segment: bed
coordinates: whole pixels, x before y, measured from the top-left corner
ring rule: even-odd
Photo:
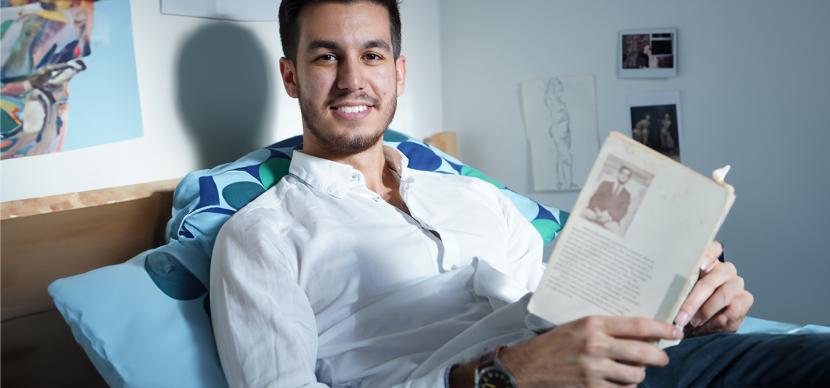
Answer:
[[[143,251],[163,244],[165,223],[169,219],[173,190],[179,179],[107,189],[2,203],[2,215],[0,219],[2,282],[2,385],[11,387],[76,386],[93,387],[106,385],[78,344],[47,293],[47,285],[57,279],[79,274],[108,265],[118,264]]]
[[[224,221],[246,203],[277,182],[286,173],[292,151],[300,146],[302,139],[297,136],[253,152],[232,163],[192,173],[180,180],[172,180],[82,193],[3,203],[2,224],[2,385],[19,387],[54,386],[226,387],[212,336],[206,290],[212,241]],[[511,200],[547,242],[551,242],[567,219],[567,213],[526,198],[454,157],[454,137],[444,135],[431,138],[434,144],[442,144],[446,152],[391,130],[384,136],[385,143],[406,153],[413,168],[477,177],[495,185]],[[751,318],[741,331],[794,332],[830,331],[819,326],[799,326]]]

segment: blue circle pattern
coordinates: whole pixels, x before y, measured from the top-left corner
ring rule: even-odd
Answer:
[[[397,149],[401,151],[409,160],[409,167],[415,169],[425,171],[434,171],[439,169],[443,163],[443,159],[424,145],[413,142],[408,142],[406,141],[398,144]]]
[[[149,275],[151,279],[164,293],[172,298],[179,300],[188,300],[197,298],[203,295],[207,292],[206,288],[192,272],[182,265],[178,259],[169,253],[160,251],[156,251],[147,255],[145,262],[145,270]]]

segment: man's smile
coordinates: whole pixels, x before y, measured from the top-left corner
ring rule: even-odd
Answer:
[[[362,103],[342,103],[330,108],[334,115],[340,119],[352,121],[360,120],[366,117],[370,114],[374,107],[373,105]]]

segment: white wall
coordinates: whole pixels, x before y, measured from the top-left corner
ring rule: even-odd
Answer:
[[[159,1],[130,1],[133,24],[133,36],[144,134],[143,138],[71,151],[2,161],[2,201],[103,188],[178,177],[199,167],[198,152],[186,130],[183,118],[179,113],[177,97],[179,53],[182,45],[192,32],[214,23],[212,20],[163,15],[159,11]],[[264,52],[272,55],[271,62],[275,63],[279,45],[278,36],[272,23],[238,23],[258,38]],[[263,81],[273,85],[278,81],[274,68]],[[270,114],[264,128],[274,128],[274,114]],[[271,129],[269,137],[277,137],[276,131]]]
[[[441,88],[442,83],[440,30],[439,21],[439,0],[410,0],[403,2],[400,9],[402,18],[402,53],[407,59],[407,78],[404,94],[398,101],[398,110],[390,127],[408,134],[421,140],[434,133],[446,130],[443,125],[443,104]]]
[[[548,204],[570,209],[577,195],[532,192],[528,150],[520,110],[519,83],[530,77],[594,73],[597,84],[598,121],[601,139],[611,130],[628,131],[626,96],[633,93],[660,90],[681,90],[682,161],[698,171],[707,172],[727,162],[734,166],[729,178],[738,193],[737,203],[718,237],[725,242],[729,259],[735,262],[757,300],[752,315],[787,321],[830,324],[830,238],[826,237],[830,215],[830,157],[825,150],[830,141],[830,49],[830,3],[822,0],[787,2],[768,0],[700,1],[667,0],[537,1],[452,0],[440,2],[442,42],[444,125],[459,132],[460,157],[510,186]],[[615,72],[617,34],[620,29],[677,27],[679,31],[679,77],[666,80],[619,80]]]
[[[134,42],[144,138],[70,151],[0,162],[2,181],[0,199],[5,201],[117,186],[180,177],[193,170],[212,165],[244,151],[230,151],[221,143],[231,141],[241,150],[249,150],[302,132],[298,103],[286,95],[279,79],[278,66],[281,50],[277,22],[227,22],[160,14],[158,1],[132,0],[131,4]],[[391,125],[420,139],[443,128],[440,92],[440,53],[437,0],[408,1],[402,6],[403,50],[411,69],[405,95],[399,101],[398,115]],[[229,51],[256,56],[253,66],[243,58],[229,58],[222,53]],[[255,99],[239,89],[240,85],[253,90]],[[211,147],[206,157],[200,148]],[[238,135],[236,139],[226,137],[229,132]],[[252,114],[262,117],[251,119]]]

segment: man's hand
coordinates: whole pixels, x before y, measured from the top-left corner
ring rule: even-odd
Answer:
[[[690,335],[699,335],[725,331],[736,331],[741,324],[754,301],[754,297],[744,288],[744,279],[738,275],[735,266],[731,263],[723,263],[717,260],[723,251],[722,245],[717,241],[710,243],[701,261],[701,271],[699,279],[683,304],[675,319],[675,324],[682,326],[690,325],[686,329]]]
[[[560,326],[529,341],[502,350],[499,357],[504,365],[515,377],[520,387],[578,386],[583,387],[634,386],[645,379],[645,366],[664,366],[669,362],[667,354],[653,343],[661,339],[680,339],[683,333],[671,325],[645,318],[592,316],[577,320]]]

